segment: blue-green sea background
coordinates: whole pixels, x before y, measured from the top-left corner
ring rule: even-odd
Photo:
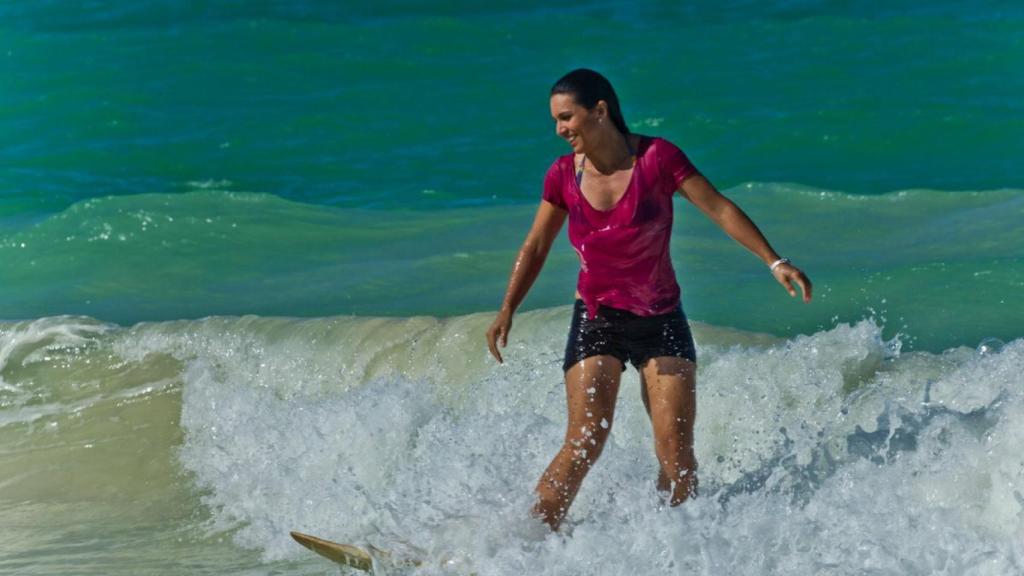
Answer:
[[[773,288],[760,266],[688,212],[678,225],[675,252],[689,314],[699,320],[776,333],[791,333],[862,316],[870,306],[931,348],[1013,335],[1024,319],[1021,221],[1024,136],[1021,9],[1018,3],[936,4],[814,3],[598,3],[551,7],[549,3],[421,4],[99,2],[87,10],[58,2],[13,2],[0,7],[3,41],[0,53],[0,220],[3,224],[0,319],[81,313],[120,323],[233,314],[325,316],[336,314],[453,314],[492,309],[499,305],[511,260],[538,201],[541,177],[553,158],[568,149],[554,134],[545,96],[552,81],[573,66],[594,66],[615,81],[633,130],[671,138],[723,190],[732,190],[777,247],[807,269],[825,298],[813,307],[763,303]],[[575,271],[565,242],[527,306],[559,305],[570,297]],[[762,188],[763,183],[796,183],[804,187]],[[683,242],[692,233],[709,242]]]
[[[482,331],[501,300],[515,254],[539,201],[543,173],[568,146],[555,135],[546,95],[553,81],[573,67],[593,67],[612,79],[632,131],[668,138],[682,148],[707,177],[748,212],[780,253],[793,259],[816,283],[810,306],[789,298],[755,259],[679,197],[672,252],[689,318],[705,326],[709,358],[740,346],[773,341],[785,348],[853,326],[869,330],[875,356],[890,358],[893,350],[949,359],[995,337],[1015,351],[1024,333],[1024,7],[1020,2],[624,2],[242,2],[8,0],[0,5],[0,438],[0,500],[9,519],[0,562],[18,573],[62,573],[69,565],[103,574],[126,559],[115,550],[79,554],[11,538],[44,530],[45,518],[62,515],[116,534],[125,524],[104,507],[125,496],[173,503],[141,523],[161,535],[156,517],[172,509],[175,527],[140,571],[299,573],[320,569],[242,510],[199,455],[204,424],[188,408],[205,355],[235,359],[222,342],[260,352],[287,341],[276,361],[292,375],[262,386],[293,391],[335,375],[346,390],[394,376],[378,365],[426,321],[465,328],[436,336],[433,349],[409,348],[427,364],[449,357],[472,358],[462,372],[401,370],[402,377],[461,388],[496,378],[483,350]],[[578,263],[563,235],[523,307],[541,320],[512,334],[541,364],[518,375],[554,377]],[[138,436],[105,428],[125,403],[166,416],[149,445],[99,458],[74,455],[101,442]],[[146,479],[116,485],[100,469],[132,468],[141,459],[152,464]],[[169,562],[182,554],[178,530],[201,530],[189,546],[200,560],[189,569]],[[235,539],[244,560],[227,559],[215,542],[241,525],[253,530]],[[93,477],[88,487],[46,489],[41,475]],[[851,377],[847,360],[836,360],[844,394],[877,370]],[[67,421],[81,427],[78,440],[58,439]],[[367,539],[322,520],[320,529]],[[60,543],[89,541],[70,531]],[[919,384],[940,377],[925,370]]]

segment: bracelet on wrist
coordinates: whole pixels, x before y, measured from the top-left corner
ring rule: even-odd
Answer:
[[[778,259],[771,263],[769,267],[771,272],[774,272],[777,267],[783,264],[788,264],[792,261],[788,258],[783,257]]]

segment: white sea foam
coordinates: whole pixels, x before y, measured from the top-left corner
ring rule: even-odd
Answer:
[[[1024,402],[1020,393],[1024,340],[1011,341],[998,353],[981,356],[964,347],[943,354],[901,353],[897,342],[883,341],[880,327],[867,321],[771,344],[697,326],[700,359],[697,451],[701,464],[702,496],[679,508],[666,508],[654,490],[655,467],[649,429],[632,372],[626,373],[611,442],[582,489],[562,534],[538,537],[537,526],[526,518],[535,481],[562,440],[564,403],[557,358],[551,351],[564,324],[564,310],[523,315],[516,328],[535,330],[539,338],[511,345],[506,366],[486,365],[484,347],[473,339],[452,341],[452,333],[481,332],[486,318],[408,324],[410,337],[353,321],[336,333],[361,346],[336,351],[362,367],[357,379],[332,387],[323,378],[337,368],[334,354],[304,356],[283,339],[255,336],[244,354],[194,348],[185,379],[182,420],[187,436],[180,458],[206,492],[219,528],[237,527],[236,542],[262,551],[266,559],[299,558],[303,552],[286,535],[296,529],[347,542],[369,543],[429,558],[417,573],[540,574],[813,574],[1008,574],[1024,567],[1020,538],[1024,532],[1024,424]],[[465,362],[459,370],[440,347],[434,363],[403,364],[412,342],[452,343]]]
[[[92,441],[107,446],[157,412],[142,410],[124,422],[125,432],[111,432],[111,407],[156,399],[165,391],[181,390],[184,444],[170,456],[189,470],[213,519],[205,528],[261,553],[265,561],[308,558],[286,535],[294,529],[428,559],[420,574],[692,574],[1011,574],[1024,567],[1024,393],[1024,339],[981,353],[965,346],[938,354],[902,351],[898,340],[885,341],[879,326],[869,320],[787,340],[695,324],[700,359],[697,440],[702,496],[679,508],[667,508],[654,490],[655,469],[650,430],[632,369],[625,374],[610,444],[581,491],[562,534],[550,535],[527,517],[534,483],[562,440],[565,404],[558,359],[569,310],[561,308],[522,314],[501,367],[489,360],[481,338],[489,317],[423,318],[212,318],[119,328],[84,318],[59,318],[2,325],[3,375],[8,381],[0,428],[11,435],[38,434],[43,444],[65,447],[72,462],[87,458]],[[15,475],[3,487],[31,497],[30,481]],[[104,481],[98,476],[75,489],[101,495]],[[82,444],[58,436],[65,425],[73,425]],[[131,469],[132,455],[105,464],[119,470]]]

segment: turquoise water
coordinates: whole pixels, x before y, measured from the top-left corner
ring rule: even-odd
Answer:
[[[534,205],[413,210],[324,207],[264,194],[197,190],[180,194],[144,194],[86,200],[4,238],[0,250],[6,265],[0,271],[5,297],[0,303],[0,319],[76,313],[119,323],[203,317],[211,314],[280,316],[381,315],[456,315],[495,309],[500,303],[513,259],[532,216]],[[990,337],[1017,338],[1024,316],[1019,296],[1024,292],[1024,228],[1024,190],[1010,189],[979,192],[919,190],[864,197],[787,184],[747,184],[725,191],[751,214],[781,253],[792,254],[816,282],[817,301],[810,307],[789,298],[757,261],[691,207],[679,206],[672,248],[689,316],[715,324],[783,335],[813,332],[869,316],[883,319],[887,337],[903,333],[910,348],[937,351]],[[526,303],[526,309],[559,306],[571,299],[578,263],[570,245],[562,238]]]
[[[0,6],[0,505],[0,571],[21,574],[308,574],[329,569],[287,539],[290,528],[387,548],[420,547],[432,561],[417,573],[568,574],[585,565],[592,573],[881,574],[1024,574],[1023,440],[1024,295],[1024,103],[1024,10],[1019,3],[711,2],[463,3],[210,2],[200,6],[165,1],[72,3],[9,1]],[[562,237],[515,324],[506,366],[491,364],[481,342],[539,198],[542,175],[565,146],[554,134],[545,94],[556,77],[578,65],[599,68],[615,83],[633,131],[670,138],[816,282],[811,306],[789,299],[758,262],[679,198],[671,250],[702,359],[697,447],[707,496],[681,510],[661,510],[655,501],[649,431],[634,391],[625,386],[611,446],[580,494],[567,537],[534,538],[521,521],[532,485],[561,438],[564,414],[558,369],[577,263]]]

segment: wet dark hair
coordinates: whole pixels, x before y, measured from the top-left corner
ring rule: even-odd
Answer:
[[[573,96],[575,102],[589,110],[593,110],[599,100],[603,100],[607,103],[610,118],[616,128],[624,135],[631,134],[622,114],[618,98],[610,82],[602,74],[589,69],[581,68],[572,71],[562,77],[553,85],[550,95],[563,94],[568,94]]]

